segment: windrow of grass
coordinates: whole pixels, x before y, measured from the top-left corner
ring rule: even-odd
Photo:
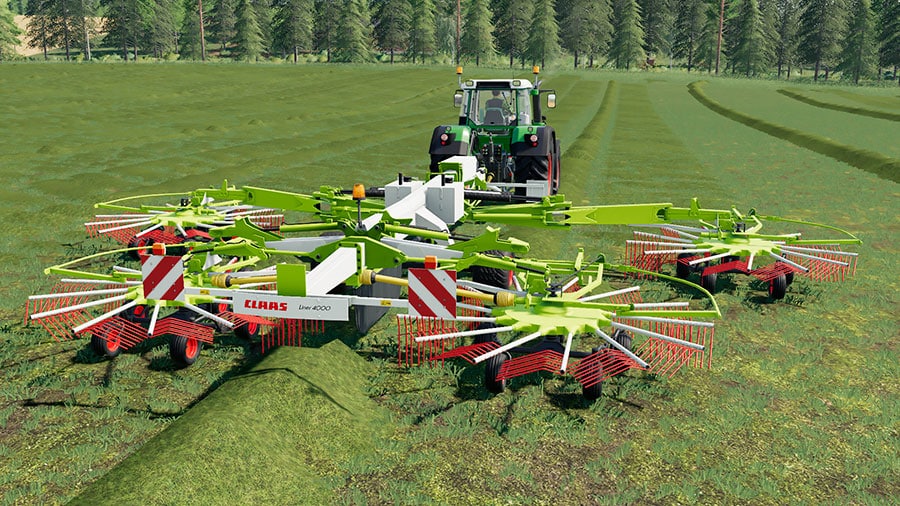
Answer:
[[[270,353],[254,367],[234,377],[170,425],[115,468],[90,486],[70,504],[279,504],[287,502],[302,504],[324,504],[330,502],[334,485],[344,483],[343,470],[349,461],[374,452],[383,436],[390,432],[389,415],[367,397],[367,380],[374,366],[337,340],[318,348],[279,348]]]
[[[707,96],[703,89],[704,82],[700,81],[689,84],[689,93],[701,103],[712,110],[733,120],[800,146],[836,159],[863,170],[869,171],[883,178],[896,182],[900,182],[900,160],[888,157],[875,152],[839,143],[827,138],[790,128],[742,113],[724,106],[720,103]]]
[[[782,89],[778,89],[778,93],[813,106],[866,116],[893,121],[900,121],[900,114],[860,107],[853,107],[817,100],[796,90]]]

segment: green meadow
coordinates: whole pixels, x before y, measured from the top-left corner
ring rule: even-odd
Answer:
[[[744,276],[720,279],[717,299],[721,308],[711,369],[683,369],[670,379],[632,372],[607,382],[600,400],[588,405],[574,379],[542,373],[516,378],[504,394],[493,396],[482,387],[482,369],[449,362],[442,367],[397,367],[395,321],[388,316],[363,336],[349,324],[328,324],[324,333],[304,336],[304,348],[260,353],[260,345],[222,334],[191,368],[176,369],[164,341],[152,340],[111,361],[93,356],[84,340],[56,342],[38,327],[23,322],[25,298],[53,287],[43,268],[113,246],[83,232],[97,202],[130,195],[188,190],[228,182],[302,192],[324,186],[379,185],[403,174],[425,176],[428,140],[435,125],[456,122],[454,69],[410,66],[127,64],[4,64],[0,66],[0,231],[0,470],[0,504],[258,502],[264,504],[736,504],[890,504],[900,497],[900,369],[898,365],[900,317],[900,217],[899,97],[896,88],[825,87],[665,73],[546,72],[543,87],[556,89],[559,106],[545,113],[563,141],[562,193],[577,204],[669,202],[684,207],[696,196],[704,205],[821,222],[850,230],[863,240],[856,275],[840,284],[797,279],[782,302],[769,302],[764,285]],[[530,242],[534,257],[572,257],[578,247],[620,263],[630,231],[623,226],[546,231],[514,226],[505,232]],[[509,69],[470,69],[466,77],[510,77]]]

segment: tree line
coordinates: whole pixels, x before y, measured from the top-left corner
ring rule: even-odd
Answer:
[[[51,48],[63,48],[67,59],[79,53],[89,60],[92,44],[119,48],[125,60],[144,55],[162,57],[177,54],[180,59],[204,59],[210,54],[247,61],[275,55],[298,62],[303,55],[314,54],[329,62],[367,62],[382,54],[391,64],[397,58],[414,63],[426,63],[440,57],[475,63],[544,64],[564,56],[572,59],[575,68],[601,65],[622,68],[674,62],[690,71],[701,70],[756,76],[775,73],[789,77],[794,68],[810,66],[816,80],[838,70],[855,80],[876,76],[887,67],[896,76],[900,60],[900,0],[460,0],[454,3],[431,0],[135,0],[10,0],[8,6],[0,0],[0,58],[8,54],[18,32],[12,21],[12,12],[29,15],[26,43],[47,53]]]

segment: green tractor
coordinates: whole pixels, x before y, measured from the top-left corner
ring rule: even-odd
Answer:
[[[441,125],[434,129],[430,146],[430,177],[441,172],[438,164],[453,157],[476,157],[478,170],[493,189],[522,196],[537,198],[557,193],[560,177],[560,143],[554,128],[545,124],[546,118],[542,115],[541,94],[547,94],[547,108],[555,108],[556,97],[553,90],[541,90],[537,76],[539,67],[534,67],[535,83],[522,79],[461,80],[462,67],[458,67],[459,87],[454,96],[454,105],[460,108],[458,125]]]

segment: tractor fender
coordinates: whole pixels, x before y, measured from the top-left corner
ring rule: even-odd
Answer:
[[[523,156],[548,156],[554,150],[556,143],[556,135],[554,129],[549,126],[528,126],[526,127],[518,127],[513,130],[510,146],[511,155],[516,157]],[[537,141],[536,145],[529,139],[533,135],[537,135]]]
[[[438,155],[444,158],[456,155],[468,155],[471,141],[471,130],[468,126],[454,125],[443,125],[435,128],[432,135],[429,153],[432,155]],[[442,140],[443,134],[447,134],[447,140]]]

